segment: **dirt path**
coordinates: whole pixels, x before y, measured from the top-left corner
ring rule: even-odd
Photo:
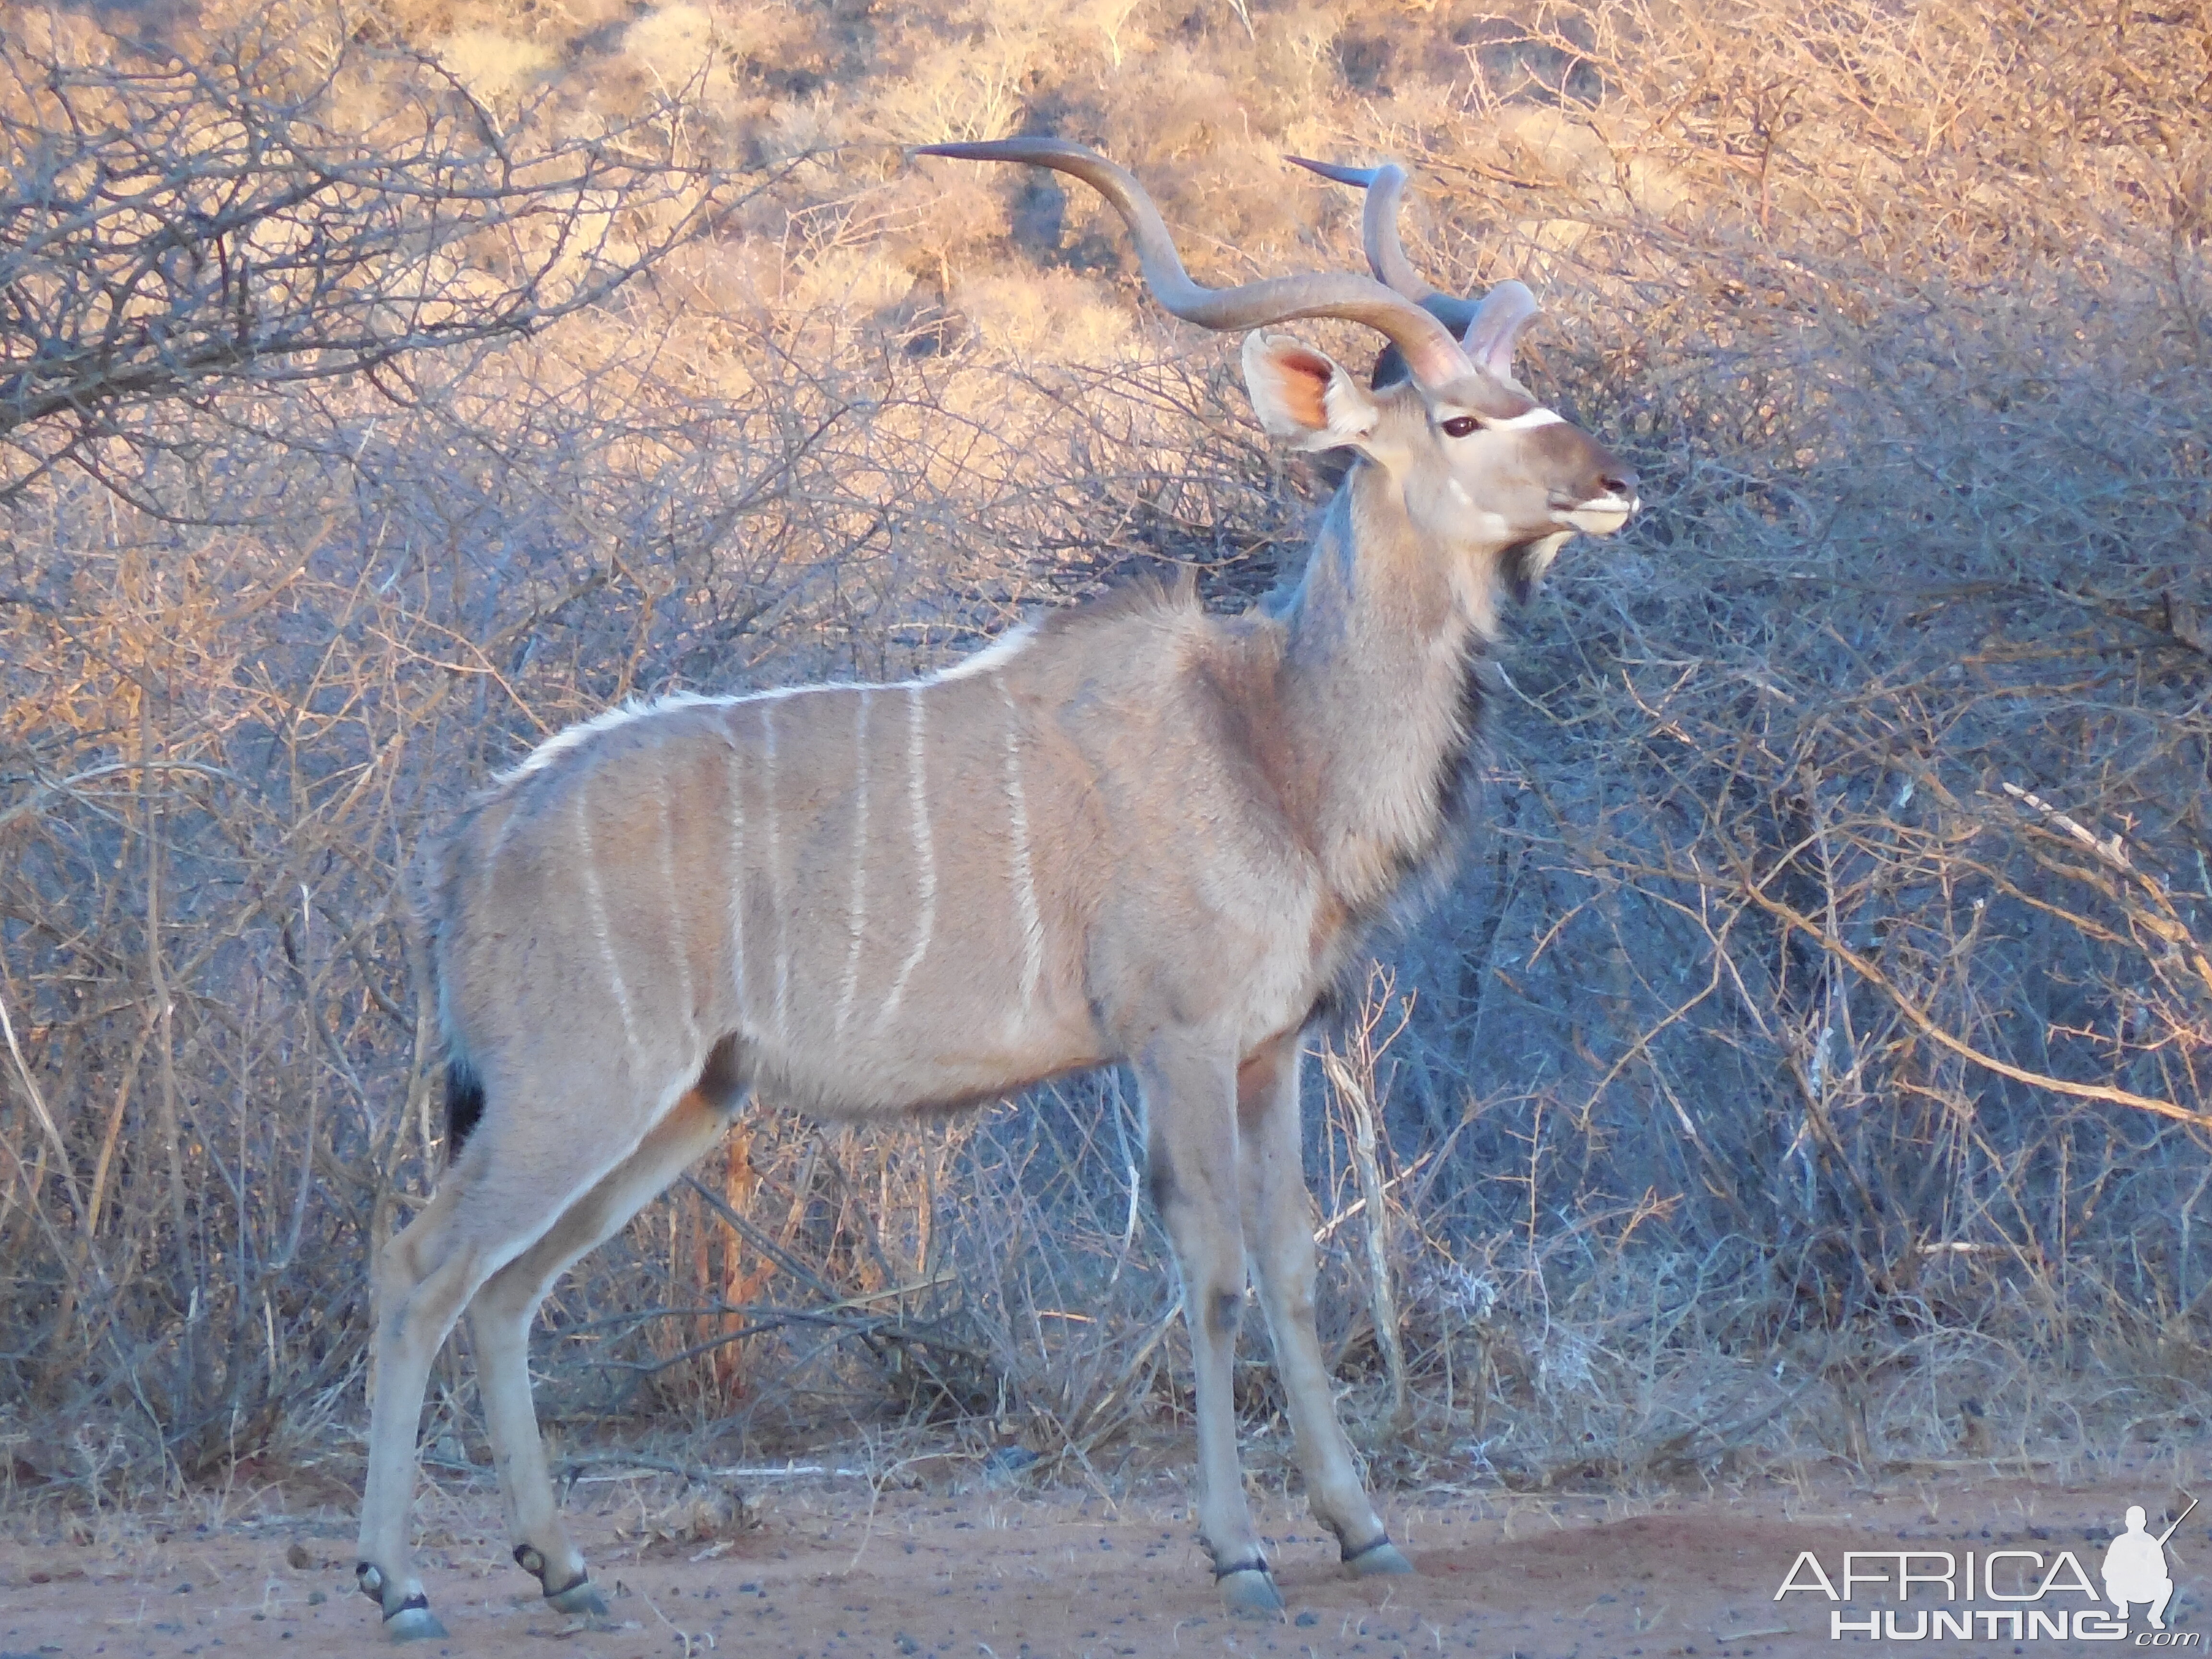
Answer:
[[[1869,1491],[1838,1479],[1796,1487],[1761,1482],[1692,1497],[1484,1495],[1395,1502],[1390,1518],[1421,1576],[1383,1583],[1347,1583],[1311,1522],[1278,1497],[1262,1507],[1291,1615],[1273,1626],[1222,1616],[1188,1527],[1167,1486],[1114,1504],[1079,1492],[883,1492],[856,1478],[773,1482],[757,1488],[762,1524],[720,1539],[692,1534],[670,1482],[605,1480],[578,1490],[581,1535],[618,1627],[583,1631],[548,1613],[507,1560],[491,1491],[482,1481],[426,1493],[424,1571],[452,1638],[412,1653],[608,1659],[714,1652],[810,1659],[924,1655],[992,1659],[1134,1656],[1484,1656],[1486,1659],[1649,1659],[1862,1651],[2021,1653],[2138,1651],[2142,1613],[2125,1641],[2080,1644],[1992,1624],[1988,1638],[1906,1645],[1828,1635],[1832,1604],[1816,1593],[1773,1598],[1802,1550],[1838,1575],[1844,1552],[2028,1550],[2048,1563],[2071,1549],[2093,1579],[2125,1505],[2142,1502],[2156,1518],[2174,1492],[2172,1462],[2076,1484],[1931,1472]],[[272,1486],[189,1515],[105,1516],[81,1542],[30,1532],[68,1517],[22,1513],[0,1550],[0,1659],[213,1654],[387,1654],[370,1607],[351,1590],[349,1503],[334,1490],[319,1507]],[[2179,1595],[2170,1621],[2188,1626],[2212,1587],[2212,1515],[2202,1508],[2173,1539]],[[1855,1620],[1894,1607],[1863,1587],[1842,1611]],[[2078,1609],[2087,1599],[2060,1595],[2029,1605]]]

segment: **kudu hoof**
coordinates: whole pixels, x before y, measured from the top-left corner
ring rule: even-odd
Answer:
[[[546,1601],[551,1607],[564,1615],[603,1620],[610,1615],[607,1605],[597,1589],[586,1578],[579,1581],[557,1592],[548,1592]]]
[[[387,1615],[385,1620],[385,1629],[388,1640],[397,1643],[447,1638],[447,1629],[429,1610],[427,1604],[418,1602],[403,1607]]]
[[[1346,1558],[1344,1564],[1349,1574],[1356,1577],[1414,1574],[1416,1569],[1395,1546],[1385,1537],[1357,1554]]]
[[[390,1641],[401,1642],[447,1637],[448,1633],[442,1623],[429,1612],[426,1598],[418,1592],[397,1608],[382,1613],[385,1631]],[[356,1584],[360,1592],[382,1607],[386,1581],[381,1571],[368,1561],[356,1563]]]
[[[608,1618],[607,1604],[585,1573],[580,1572],[577,1577],[558,1590],[544,1583],[548,1564],[542,1553],[526,1543],[514,1547],[514,1559],[526,1571],[540,1580],[546,1601],[556,1611],[565,1615],[600,1620]]]
[[[1285,1604],[1272,1576],[1263,1565],[1232,1571],[1218,1576],[1218,1588],[1224,1610],[1237,1617],[1273,1620],[1283,1613]]]

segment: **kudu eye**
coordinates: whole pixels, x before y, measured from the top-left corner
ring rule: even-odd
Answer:
[[[1441,424],[1441,429],[1447,435],[1455,438],[1462,438],[1470,435],[1481,428],[1482,423],[1477,417],[1463,416],[1444,421]]]

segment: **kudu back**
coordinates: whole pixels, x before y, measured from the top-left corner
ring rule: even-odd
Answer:
[[[1502,597],[1527,583],[1571,533],[1616,529],[1636,507],[1634,473],[1514,381],[1511,352],[1535,307],[1517,283],[1496,289],[1454,330],[1385,282],[1343,272],[1207,289],[1190,281],[1152,203],[1129,174],[1078,145],[1030,138],[921,152],[1054,167],[1096,187],[1131,227],[1152,291],[1176,314],[1217,329],[1255,330],[1291,317],[1349,317],[1387,336],[1409,377],[1370,392],[1318,350],[1263,331],[1244,340],[1244,374],[1262,424],[1297,446],[1356,453],[1294,588],[1249,615],[1208,616],[1188,594],[1144,585],[1021,629],[945,672],[898,684],[812,686],[739,697],[673,696],[611,712],[551,738],[471,803],[434,858],[425,907],[449,1069],[451,1165],[432,1200],[377,1257],[378,1364],[357,1575],[397,1638],[442,1633],[410,1565],[406,1535],[421,1407],[432,1356],[465,1308],[470,1311],[488,1429],[518,1559],[562,1612],[604,1611],[556,1510],[529,1392],[526,1335],[549,1286],[711,1146],[750,1092],[830,1118],[880,1120],[998,1096],[1070,1071],[1126,1063],[1141,1085],[1151,1191],[1175,1248],[1195,1354],[1200,1536],[1231,1607],[1267,1613],[1281,1604],[1248,1512],[1237,1456],[1230,1366],[1249,1273],[1267,1316],[1312,1509],[1355,1572],[1407,1571],[1357,1477],[1313,1326],[1315,1255],[1299,1132],[1300,1033],[1394,897],[1450,848]],[[1383,276],[1396,234],[1370,211],[1369,257]]]

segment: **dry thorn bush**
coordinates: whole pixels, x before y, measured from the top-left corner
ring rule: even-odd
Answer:
[[[1454,289],[1527,275],[1551,308],[1528,374],[1644,472],[1650,510],[1621,541],[1574,551],[1518,623],[1481,821],[1457,885],[1383,949],[1391,969],[1309,1069],[1325,1334],[1387,1474],[1437,1484],[1694,1479],[1726,1468],[1923,1470],[1962,1458],[2065,1459],[2201,1429],[2208,1376],[2207,1121],[2212,385],[2207,262],[2212,19],[2066,5],[1108,5],[1048,35],[994,0],[885,9],[704,5],[511,17],[471,3],[309,13],[285,36],[215,9],[126,42],[77,13],[2,13],[5,464],[0,564],[0,1487],[94,1505],[260,1458],[315,1459],[360,1418],[367,1252],[436,1178],[435,1072],[405,927],[411,851],[471,786],[562,725],[635,693],[907,673],[1131,571],[1188,566],[1224,607],[1265,592],[1295,549],[1316,483],[1259,443],[1224,356],[1138,306],[1127,251],[1087,201],[1044,181],[900,166],[896,143],[1046,128],[1096,143],[1146,173],[1206,275],[1355,262],[1357,200],[1286,174],[1279,151],[1408,161],[1417,261]],[[927,1431],[976,1480],[1029,1467],[1100,1484],[1183,1408],[1180,1346],[1123,1080],[1101,1077],[939,1130],[870,1134],[798,1125],[770,1103],[548,1304],[548,1405],[570,1443],[664,1430],[687,1470],[811,1438]],[[222,109],[283,123],[294,166],[331,173],[329,218],[150,235],[143,192],[76,242],[59,192],[98,175],[62,105],[115,157],[222,156]],[[408,327],[283,350],[261,324],[386,319],[409,296]],[[362,171],[370,138],[418,109],[428,172]],[[448,1388],[428,1431],[447,1466],[473,1468],[473,1404]],[[539,196],[471,192],[520,156],[545,164]],[[1243,1403],[1279,1427],[1258,1366]]]

